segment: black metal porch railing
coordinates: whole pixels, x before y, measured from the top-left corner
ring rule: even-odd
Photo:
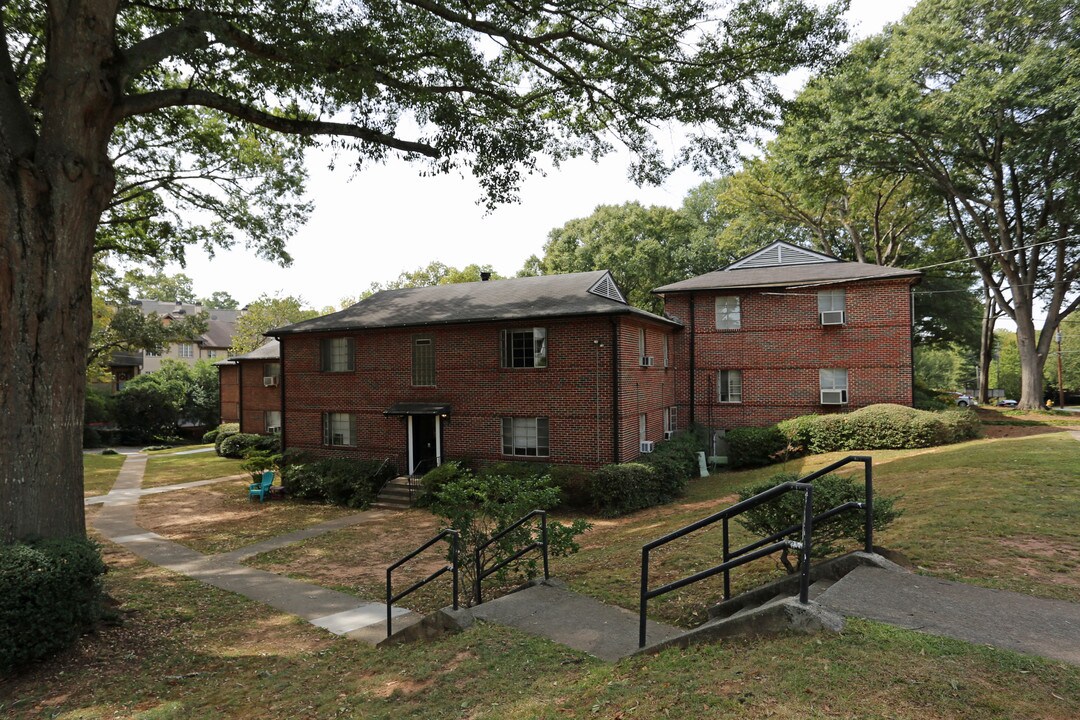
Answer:
[[[534,549],[542,549],[544,577],[546,581],[549,577],[548,536],[546,519],[547,513],[543,510],[534,510],[501,531],[477,547],[474,552],[475,573],[474,584],[474,595],[476,604],[482,603],[482,580],[497,572]],[[489,568],[484,569],[482,561],[482,552],[487,548],[511,532],[519,528],[535,516],[541,517],[541,540],[533,542],[518,551],[512,556],[501,561]]]
[[[392,635],[392,605],[447,572],[452,572],[453,599],[452,604],[454,611],[459,608],[459,575],[458,550],[459,530],[445,529],[424,544],[387,568],[386,573],[387,638]],[[407,589],[397,594],[392,594],[392,575],[393,571],[446,537],[451,537],[451,563],[434,572],[427,577],[415,583]]]
[[[872,552],[873,540],[873,512],[872,459],[868,456],[849,456],[796,481],[781,484],[647,544],[642,547],[642,560],[639,621],[639,646],[644,647],[646,639],[646,612],[648,600],[721,573],[724,575],[724,600],[730,599],[730,570],[785,548],[797,549],[800,554],[800,602],[808,603],[812,530],[814,526],[840,513],[855,509],[864,509],[864,545],[867,552]],[[723,547],[722,564],[652,590],[648,590],[649,552],[654,549],[717,522],[722,522]],[[729,523],[731,519],[744,512],[792,491],[805,492],[802,522],[733,551],[730,550]],[[852,462],[860,462],[864,464],[865,493],[864,502],[848,502],[814,516],[812,507],[813,480]],[[801,531],[801,541],[785,539]]]

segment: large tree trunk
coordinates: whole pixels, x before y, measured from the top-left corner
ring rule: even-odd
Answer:
[[[984,288],[984,307],[981,328],[977,397],[978,402],[984,404],[989,401],[989,372],[993,354],[994,332],[997,317],[996,302],[990,292]]]
[[[107,72],[115,55],[112,43],[114,2],[82,3],[73,1],[50,9],[46,72],[40,83],[40,121],[32,135],[12,125],[0,127],[0,318],[0,514],[0,541],[85,534],[81,449],[86,357],[91,326],[90,277],[96,227],[113,190],[113,175],[107,155],[115,93]]]
[[[1016,334],[1021,372],[1021,397],[1018,404],[1019,409],[1035,409],[1043,406],[1043,375],[1047,354],[1039,340],[1031,315],[1031,307],[1029,303],[1016,300]]]

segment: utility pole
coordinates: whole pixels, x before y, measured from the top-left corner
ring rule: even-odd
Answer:
[[[1059,395],[1059,408],[1064,408],[1065,404],[1065,398],[1062,377],[1063,377],[1062,368],[1062,351],[1061,347],[1062,339],[1061,329],[1057,329],[1055,337],[1057,348],[1057,371]]]

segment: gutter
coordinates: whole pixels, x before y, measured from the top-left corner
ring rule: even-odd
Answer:
[[[619,341],[620,335],[618,318],[611,317],[612,333],[612,415],[613,441],[612,462],[617,465],[620,461],[620,427],[619,408],[620,390],[619,375],[620,365],[619,361],[620,351]]]

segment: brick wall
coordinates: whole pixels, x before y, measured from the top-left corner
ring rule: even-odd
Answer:
[[[241,360],[237,362],[240,371],[240,379],[242,398],[241,432],[262,434],[266,432],[266,411],[279,411],[281,407],[281,391],[279,386],[266,386],[263,379],[269,374],[264,366],[277,361],[251,360]]]
[[[787,418],[810,413],[845,412],[876,403],[912,404],[910,293],[908,281],[851,282],[843,286],[846,291],[844,326],[822,326],[819,319],[816,288],[767,291],[697,292],[693,295],[695,338],[694,410],[697,423],[716,428],[767,425]],[[846,369],[848,373],[848,405],[821,405],[819,369]],[[715,298],[719,295],[739,295],[742,327],[736,330],[717,330],[715,316]],[[666,297],[666,312],[684,319],[688,331],[675,339],[682,357],[689,357],[690,295],[682,294]],[[717,386],[719,370],[742,371],[742,402],[720,402]],[[680,406],[690,405],[690,379],[688,369],[677,373]]]
[[[648,341],[660,350],[660,335],[669,332],[663,324],[622,317],[588,317],[517,323],[484,323],[413,329],[381,329],[348,334],[355,339],[354,371],[325,373],[320,370],[320,339],[342,335],[304,334],[285,338],[285,429],[287,446],[312,450],[325,455],[404,458],[407,451],[406,418],[384,415],[385,410],[400,402],[446,403],[452,407],[442,426],[442,454],[444,459],[513,460],[502,452],[501,421],[503,417],[547,417],[549,425],[550,462],[596,465],[611,462],[614,454],[612,411],[612,350],[614,333],[619,334],[621,402],[619,444],[622,460],[638,455],[637,411],[649,414],[650,439],[661,439],[662,404],[674,402],[674,388],[659,356],[655,367],[641,368],[638,362],[637,327],[647,325]],[[500,363],[500,330],[545,327],[547,334],[548,366],[544,368],[501,368]],[[356,447],[324,447],[322,425],[324,411],[355,415]],[[415,336],[430,338],[435,346],[435,386],[412,386],[412,344]]]
[[[240,422],[240,414],[239,368],[235,365],[218,365],[219,375],[219,396],[221,423]]]

